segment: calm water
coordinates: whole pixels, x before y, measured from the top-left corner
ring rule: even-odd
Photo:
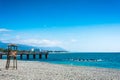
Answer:
[[[43,61],[56,64],[63,64],[67,65],[82,66],[89,66],[96,67],[111,68],[120,69],[120,53],[66,53],[62,54],[58,53],[59,54],[49,54],[48,58],[46,61],[44,54],[42,59],[38,59],[38,55],[37,57],[36,55],[37,59],[33,60],[32,55],[30,55],[30,61],[41,61],[39,62]],[[26,56],[25,57],[24,55],[23,60],[26,60]],[[7,56],[4,56],[4,60],[6,57]],[[18,58],[19,60],[19,55]]]

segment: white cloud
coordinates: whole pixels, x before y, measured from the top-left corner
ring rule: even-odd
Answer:
[[[71,42],[77,42],[79,40],[75,39],[71,39]]]
[[[41,39],[24,39],[16,38],[16,39],[2,40],[2,42],[9,43],[23,44],[27,45],[40,47],[41,46],[45,46],[43,47],[48,46],[59,46],[62,42],[55,40]]]
[[[0,32],[7,32],[11,31],[11,30],[3,28],[0,28]]]
[[[62,42],[53,40],[41,39],[43,40],[37,39],[28,39],[27,40],[23,40],[19,41],[27,45],[38,46],[56,46],[60,44]]]
[[[7,33],[3,33],[2,36],[5,37],[10,37],[11,35]]]

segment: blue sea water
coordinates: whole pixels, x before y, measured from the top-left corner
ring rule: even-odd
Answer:
[[[30,55],[30,61],[39,61],[51,63],[56,64],[70,65],[75,66],[85,66],[96,67],[107,68],[120,69],[120,53],[58,53],[54,54],[50,53],[47,60],[46,58],[45,60],[45,56],[43,54],[42,59],[39,59],[37,54],[36,58],[38,59],[33,59],[33,57],[34,56]],[[26,56],[24,54],[23,60],[26,60]],[[19,55],[18,58],[20,61]],[[4,58],[5,60],[5,55]]]

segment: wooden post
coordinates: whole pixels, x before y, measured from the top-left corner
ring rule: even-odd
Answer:
[[[10,51],[12,52],[8,52],[7,56],[6,69],[8,69],[10,65],[10,59],[13,58],[13,68],[16,68],[17,70],[17,56],[16,58],[17,51]],[[15,64],[16,64],[16,65],[15,66]]]
[[[16,68],[17,70],[17,57],[13,57],[13,68]],[[15,64],[16,64],[16,65],[15,66]]]
[[[22,55],[24,54],[20,54],[20,59],[23,59]]]
[[[26,54],[27,58],[28,60],[29,58],[29,54]]]
[[[42,59],[42,54],[40,52],[39,57],[39,59]]]
[[[8,69],[10,64],[10,58],[12,57],[7,55],[7,60],[6,65],[6,69]]]

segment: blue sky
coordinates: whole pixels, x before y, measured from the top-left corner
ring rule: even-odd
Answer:
[[[94,52],[104,52],[113,51],[117,52],[120,51],[120,1],[118,0],[0,0],[0,41],[4,42],[17,43],[36,46],[59,46],[71,51]]]

